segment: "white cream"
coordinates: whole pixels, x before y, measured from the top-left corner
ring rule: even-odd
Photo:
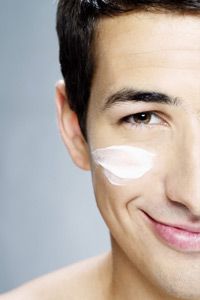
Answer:
[[[95,149],[92,153],[93,158],[95,163],[103,168],[104,174],[112,185],[121,185],[125,184],[131,180],[140,178],[150,170],[153,166],[153,161],[155,154],[147,151],[143,149],[136,147],[124,145],[118,146],[111,146],[111,147]]]

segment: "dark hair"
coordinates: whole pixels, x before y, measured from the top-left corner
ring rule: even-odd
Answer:
[[[161,11],[175,13],[200,13],[200,0],[116,0],[112,1],[108,0],[60,0],[58,4],[57,17],[57,24],[56,28],[58,34],[60,50],[60,58],[61,70],[64,78],[70,106],[77,114],[80,126],[85,138],[87,137],[86,128],[86,122],[88,103],[90,96],[90,91],[95,64],[92,45],[96,23],[99,18],[103,16],[113,16],[133,10],[142,11]]]

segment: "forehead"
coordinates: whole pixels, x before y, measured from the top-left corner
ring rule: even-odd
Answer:
[[[200,17],[198,16],[157,13],[138,12],[136,13],[129,13],[114,17],[106,17],[100,20],[96,29],[95,44],[95,56],[96,68],[92,88],[91,96],[96,99],[103,98],[110,92],[121,86],[137,84],[142,88],[146,88],[148,83],[149,88],[158,88],[156,81],[159,79],[159,87],[165,89],[167,84],[175,87],[175,81],[169,78],[173,74],[178,78],[182,77],[182,81],[190,78],[195,87],[199,87],[200,65]]]
[[[101,58],[106,58],[106,56],[123,55],[123,51],[131,55],[143,55],[154,52],[170,51],[200,51],[200,16],[182,15],[154,13],[130,13],[108,18],[108,17],[103,18],[98,24],[96,31],[95,48],[96,57],[99,62]]]

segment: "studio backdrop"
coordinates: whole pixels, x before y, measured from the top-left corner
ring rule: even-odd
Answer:
[[[96,206],[91,180],[91,173],[82,171],[74,166],[60,137],[56,117],[54,95],[55,83],[61,77],[58,59],[58,43],[55,29],[56,7],[56,1],[50,0],[7,0],[0,2],[0,129],[1,154],[0,183],[1,196],[0,201],[0,293],[10,290],[34,278],[88,257],[97,255],[109,249],[109,235]]]

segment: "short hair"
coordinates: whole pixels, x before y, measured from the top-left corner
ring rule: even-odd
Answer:
[[[116,0],[112,1],[108,0],[59,0],[57,11],[57,21],[56,26],[59,42],[59,56],[62,74],[65,82],[66,90],[69,100],[69,104],[72,110],[76,112],[83,135],[87,140],[86,124],[88,105],[90,95],[92,80],[95,69],[94,49],[93,44],[96,22],[103,16],[115,16],[130,11],[137,11],[166,12],[182,14],[186,13],[191,14],[198,14],[200,11],[200,0]]]

